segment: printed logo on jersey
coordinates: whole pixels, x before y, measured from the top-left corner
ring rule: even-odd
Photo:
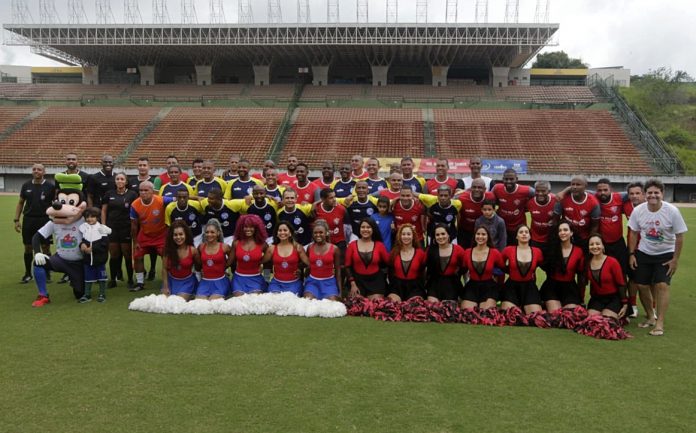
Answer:
[[[281,264],[281,268],[286,269],[289,267],[289,263],[285,261],[282,261]]]
[[[160,210],[158,209],[154,209],[152,212],[152,213],[154,216],[158,216],[160,214]]]
[[[299,217],[295,217],[297,218],[294,218],[293,222],[294,224],[299,226],[301,223],[302,222],[300,218]]]
[[[319,267],[323,266],[323,261],[321,259],[317,259],[315,262],[316,266],[320,266]]]
[[[194,221],[196,217],[195,216],[194,214],[190,214],[188,218],[190,221]]]
[[[264,216],[264,220],[269,221],[272,219],[272,215],[270,214],[265,214]]]
[[[206,264],[208,267],[212,267],[214,265],[214,261],[212,259],[208,259],[206,262]]]
[[[366,212],[368,216],[372,216],[374,213],[374,209],[370,208],[369,207],[366,211]]]
[[[230,213],[224,212],[220,215],[222,219],[228,219],[230,215],[228,214]]]
[[[250,256],[247,254],[245,254],[242,258],[243,261],[245,262],[249,262],[250,260]]]
[[[71,235],[72,234],[67,234],[60,240],[60,244],[61,248],[67,249],[71,249],[76,248],[78,244],[77,239],[76,237]],[[73,232],[75,230],[74,226],[73,228]]]

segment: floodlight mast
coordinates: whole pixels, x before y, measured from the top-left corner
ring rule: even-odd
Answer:
[[[183,24],[197,24],[198,20],[197,19],[197,15],[195,5],[195,0],[181,0],[181,15]]]
[[[446,23],[456,23],[458,20],[458,0],[447,0],[446,7]]]
[[[506,0],[505,17],[505,23],[519,23],[519,0]]]
[[[386,0],[386,23],[398,23],[398,0]]]
[[[336,23],[340,22],[339,4],[339,0],[327,0],[327,23]]]
[[[223,4],[223,0],[210,0],[209,6],[210,8],[210,19],[211,23],[216,24],[222,24],[225,22],[225,18]]]
[[[280,4],[280,0],[268,0],[268,22],[273,24],[282,23],[282,13]]]
[[[535,23],[548,23],[549,21],[550,4],[550,0],[537,0],[536,4],[534,20]]]
[[[251,0],[239,0],[238,9],[238,22],[245,24],[251,24],[253,21],[253,14],[252,9]]]
[[[141,14],[139,8],[138,0],[124,0],[124,16],[126,24],[141,24],[143,23]]]
[[[156,24],[169,24],[169,18],[167,6],[167,0],[153,0],[152,4],[153,16],[153,22]]]
[[[97,22],[97,24],[111,24],[115,22],[115,19],[112,11],[111,6],[110,0],[95,0],[95,7]]]
[[[488,23],[488,0],[476,0],[475,9],[475,15],[476,23],[483,24]]]
[[[310,9],[309,0],[297,0],[297,19],[298,23],[311,23],[310,13]]]

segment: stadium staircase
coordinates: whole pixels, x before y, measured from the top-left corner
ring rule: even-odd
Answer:
[[[288,108],[279,128],[278,129],[266,158],[274,161],[277,163],[282,152],[287,142],[294,123],[299,113],[298,105],[304,90],[305,83],[299,81],[295,86],[293,94],[288,104]]]
[[[157,115],[140,131],[126,147],[122,153],[116,157],[114,165],[117,166],[122,166],[125,162],[130,154],[138,148],[138,147],[166,116],[172,111],[173,107],[166,107],[161,109]]]
[[[683,174],[683,169],[676,155],[668,145],[658,136],[637,111],[633,110],[616,89],[612,78],[604,79],[595,74],[588,80],[593,92],[597,92],[607,98],[614,106],[613,115],[624,129],[637,148],[647,155],[647,159],[655,169],[662,173],[674,175]]]
[[[424,154],[426,158],[433,158],[437,156],[436,134],[435,130],[434,119],[434,113],[432,109],[428,108],[429,109],[423,109],[423,127],[424,149]]]
[[[45,106],[37,109],[28,114],[24,117],[18,122],[8,127],[3,131],[0,132],[0,141],[3,141],[15,132],[23,128],[27,124],[45,112],[49,108]]]

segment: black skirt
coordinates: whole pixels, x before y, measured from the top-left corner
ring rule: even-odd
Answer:
[[[464,300],[476,303],[481,303],[486,301],[489,299],[493,299],[497,301],[499,296],[499,286],[495,281],[491,279],[492,280],[480,281],[469,280],[464,287],[462,298]]]
[[[368,275],[364,275],[353,273],[353,277],[358,288],[363,296],[380,295],[385,295],[387,291],[386,286],[386,281],[384,272],[380,270],[374,274]]]
[[[430,278],[426,285],[427,296],[436,298],[441,301],[448,300],[457,301],[460,295],[463,291],[463,287],[461,281],[461,277],[458,275],[447,276],[439,275]]]
[[[404,301],[413,297],[425,297],[426,294],[422,278],[406,280],[391,276],[389,277],[389,294],[394,294],[400,297],[402,301]]]
[[[548,278],[541,286],[540,294],[543,301],[545,302],[553,300],[558,301],[564,306],[570,304],[581,305],[582,301],[579,287],[575,281],[563,282]]]
[[[505,283],[502,293],[501,301],[505,302],[509,302],[519,307],[522,307],[528,305],[541,305],[541,299],[538,288],[535,281],[519,282],[508,279]]]

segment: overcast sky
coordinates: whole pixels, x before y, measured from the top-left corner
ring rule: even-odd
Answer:
[[[693,51],[696,44],[696,0],[550,0],[550,22],[561,24],[556,38],[557,46],[549,47],[545,51],[562,49],[572,57],[579,57],[592,67],[611,66],[623,66],[631,69],[633,74],[641,74],[662,66],[670,67],[674,70],[683,70],[696,77],[696,56]],[[30,53],[29,47],[13,47],[2,45],[0,49],[0,64],[47,66],[60,64]],[[459,0],[458,23],[475,22],[475,0]],[[416,0],[401,0],[399,7],[399,22],[416,22]],[[386,0],[369,0],[369,22],[385,22]],[[504,22],[505,0],[489,0],[488,23]],[[356,22],[356,0],[340,0],[340,22]],[[429,0],[429,22],[444,22],[446,0]],[[326,0],[310,0],[311,22],[326,23]],[[280,0],[283,22],[293,23],[297,20],[297,0]],[[520,22],[534,22],[537,0],[520,0]],[[209,0],[194,0],[199,24],[209,22]],[[254,20],[261,23],[266,20],[267,1],[253,0],[252,5]],[[237,23],[237,0],[223,0],[226,22]],[[180,6],[182,0],[167,0],[170,22],[181,22]],[[11,0],[0,0],[0,22],[7,23],[12,21]],[[68,0],[54,0],[61,24],[69,21]],[[151,0],[139,1],[141,15],[144,23],[152,22]],[[110,0],[116,22],[123,22],[123,0]],[[94,8],[95,0],[82,0],[89,22],[96,22]],[[39,21],[39,0],[26,0],[34,23]],[[3,31],[3,39],[7,40],[8,34]]]

